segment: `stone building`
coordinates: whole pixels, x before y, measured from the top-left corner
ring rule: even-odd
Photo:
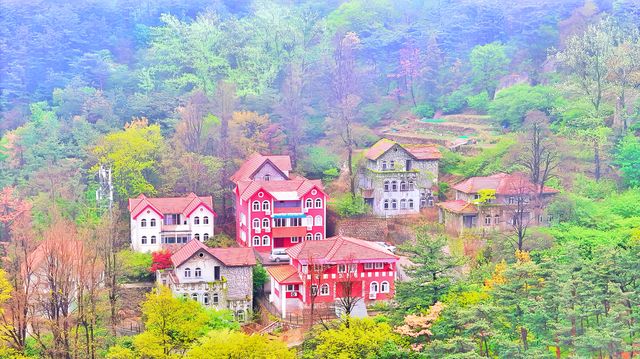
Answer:
[[[474,230],[506,230],[514,227],[514,221],[522,219],[522,223],[528,226],[548,225],[551,219],[546,213],[547,204],[558,192],[557,190],[546,186],[541,189],[522,174],[513,174],[499,173],[494,175],[485,177],[473,177],[459,183],[452,187],[455,192],[455,199],[437,204],[439,208],[439,220],[445,227],[448,232],[459,234],[465,231]]]
[[[381,139],[365,152],[365,163],[359,174],[358,182],[361,193],[366,203],[372,207],[374,215],[387,216],[418,213],[421,208],[434,206],[435,199],[432,188],[438,179],[438,167],[441,154],[435,145],[411,144],[401,144],[388,139]]]
[[[187,297],[200,302],[203,306],[232,310],[238,321],[245,321],[252,307],[253,267],[256,263],[253,250],[249,248],[211,248],[199,241],[193,240],[184,245],[171,256],[172,269],[157,271],[157,280],[160,284],[168,286],[174,295]]]

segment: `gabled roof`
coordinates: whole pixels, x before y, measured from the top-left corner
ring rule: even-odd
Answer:
[[[467,202],[463,200],[452,200],[454,201],[449,201],[437,203],[437,206],[442,208],[450,212],[464,214],[477,214],[478,212],[477,207],[473,203]]]
[[[416,160],[436,160],[441,158],[442,156],[440,152],[436,146],[432,144],[400,144],[390,139],[382,138],[366,151],[365,156],[371,160],[377,160],[382,155],[396,145],[403,149]]]
[[[147,197],[143,194],[140,194],[137,198],[129,199],[129,203],[128,207],[132,217],[136,218],[140,214],[147,208],[152,209],[160,215],[169,214],[182,214],[188,217],[191,213],[201,205],[203,205],[215,215],[217,215],[213,209],[213,200],[211,196],[204,196],[200,197],[193,193],[189,193],[186,197],[159,197],[153,198]]]
[[[387,261],[395,261],[399,258],[387,250],[372,242],[339,235],[318,241],[305,241],[287,249],[286,252],[293,258],[305,263],[312,261],[316,263],[343,263],[350,262]]]
[[[302,283],[301,279],[296,268],[291,265],[280,265],[276,266],[267,266],[266,269],[270,276],[274,278],[278,283],[283,284],[293,284]]]
[[[524,192],[537,192],[538,189],[525,175],[517,173],[511,174],[503,173],[499,173],[490,176],[482,177],[472,177],[453,186],[455,190],[465,193],[476,193],[481,190],[487,190],[485,189],[495,190],[497,195],[506,195],[521,194]],[[546,186],[542,189],[544,194],[551,194],[558,193],[558,190]]]
[[[321,180],[310,180],[303,177],[296,177],[296,179],[276,181],[265,181],[261,180],[251,181],[240,181],[237,183],[239,195],[243,200],[247,200],[250,198],[261,189],[267,192],[277,200],[296,200],[298,199],[315,187],[320,191],[324,193],[324,189]]]
[[[292,166],[290,156],[286,155],[264,155],[257,153],[255,153],[250,156],[230,178],[232,182],[236,183],[239,181],[243,181],[251,180],[254,174],[266,163],[270,163],[284,175],[287,177],[285,173],[292,170]]]
[[[252,248],[210,248],[198,240],[191,240],[179,249],[170,257],[175,269],[201,250],[208,253],[220,261],[227,266],[252,266],[256,264],[255,257]]]

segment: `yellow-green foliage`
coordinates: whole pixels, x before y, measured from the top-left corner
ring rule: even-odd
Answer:
[[[292,359],[295,357],[293,351],[289,350],[283,341],[272,340],[265,336],[256,334],[252,335],[226,330],[212,331],[190,350],[187,353],[186,357],[196,359],[204,358],[217,359],[236,359],[253,358],[276,359]]]

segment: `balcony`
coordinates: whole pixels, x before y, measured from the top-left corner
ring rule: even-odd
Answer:
[[[161,232],[186,232],[190,232],[191,230],[189,226],[190,225],[165,225],[163,224],[161,228]]]
[[[273,238],[282,238],[297,237],[301,237],[305,236],[307,232],[307,228],[302,226],[298,226],[294,227],[273,227],[272,230],[273,234]]]
[[[296,214],[303,213],[303,209],[300,207],[274,207],[274,214]]]

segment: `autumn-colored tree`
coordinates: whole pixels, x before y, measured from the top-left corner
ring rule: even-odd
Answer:
[[[266,138],[265,133],[270,124],[269,115],[259,115],[257,112],[243,111],[233,113],[229,126],[229,134],[234,140],[234,146],[240,158],[246,158],[251,154],[257,152],[262,153],[266,152],[268,145],[268,138]]]
[[[403,319],[404,324],[396,328],[395,331],[400,334],[414,338],[424,337],[424,340],[428,342],[433,335],[431,328],[435,321],[439,319],[441,313],[445,306],[440,302],[436,302],[433,306],[429,308],[427,312],[423,314],[409,314]]]
[[[195,91],[189,98],[184,106],[178,107],[177,112],[180,117],[180,121],[176,126],[176,135],[184,149],[191,152],[201,153],[205,144],[206,139],[212,137],[214,128],[211,126],[219,121],[214,116],[210,115],[211,105],[210,100],[204,92],[200,91]]]
[[[172,268],[173,265],[171,261],[171,253],[167,250],[157,251],[152,253],[152,265],[149,270],[153,273],[159,270],[163,270],[165,269]]]

